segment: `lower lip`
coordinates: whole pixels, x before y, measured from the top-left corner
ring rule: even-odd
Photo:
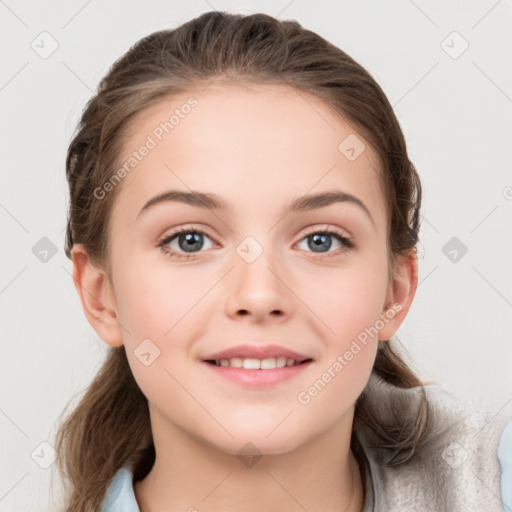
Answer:
[[[267,369],[252,369],[238,368],[226,366],[219,366],[205,362],[202,363],[210,368],[214,373],[231,381],[241,384],[247,384],[253,387],[264,387],[274,385],[285,381],[297,376],[305,370],[313,361],[309,361],[298,365],[290,366],[286,366],[281,368]]]

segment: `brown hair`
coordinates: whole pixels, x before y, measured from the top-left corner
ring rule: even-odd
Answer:
[[[174,29],[155,32],[137,42],[129,51],[114,63],[85,108],[67,153],[66,172],[69,183],[70,202],[65,251],[68,258],[73,243],[83,243],[93,262],[109,270],[108,219],[120,184],[99,201],[93,191],[106,184],[120,164],[120,154],[127,129],[139,113],[166,97],[185,92],[220,77],[235,81],[245,80],[253,83],[286,85],[318,97],[352,125],[375,148],[380,164],[379,174],[388,214],[388,251],[390,277],[397,257],[407,254],[417,246],[420,223],[421,185],[416,170],[408,158],[405,140],[391,106],[383,91],[366,70],[340,49],[293,20],[281,21],[265,14],[242,15],[223,12],[208,12]],[[155,457],[147,401],[132,376],[124,348],[109,348],[105,362],[76,407],[60,427],[57,434],[58,469],[71,486],[67,492],[65,509],[75,512],[92,512],[99,508],[111,479],[122,466],[131,466],[135,481],[142,479],[150,471]],[[429,403],[423,393],[413,421],[404,426],[403,416],[397,415],[396,424],[384,424],[363,393],[356,402],[354,425],[367,425],[386,445],[392,454],[384,463],[390,466],[403,463],[413,456],[416,448],[429,430]],[[379,348],[372,373],[398,389],[422,386],[421,382],[395,349],[393,340],[379,341]],[[353,450],[360,462],[360,447],[353,438]]]

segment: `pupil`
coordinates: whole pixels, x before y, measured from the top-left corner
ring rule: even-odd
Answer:
[[[311,238],[313,242],[313,247],[316,248],[320,247],[321,248],[323,243],[326,242],[328,243],[324,244],[325,249],[329,249],[332,243],[329,235],[323,234],[316,234],[311,236]]]
[[[194,234],[187,233],[186,235],[182,235],[181,239],[180,237],[180,242],[179,244],[181,249],[187,251],[191,249],[200,249],[201,245],[201,239],[202,235],[198,233],[192,233]],[[184,239],[185,239],[185,243],[180,243]],[[194,244],[198,244],[198,247],[194,247]]]

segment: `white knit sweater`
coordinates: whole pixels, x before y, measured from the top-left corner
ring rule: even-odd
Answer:
[[[366,472],[366,500],[364,512],[382,511],[403,512],[502,512],[500,485],[500,465],[497,455],[498,447],[508,416],[487,411],[479,402],[458,396],[439,385],[426,385],[425,390],[433,411],[433,431],[436,435],[415,460],[394,468],[382,466],[378,463],[385,451],[375,448],[376,438],[368,428],[362,427],[355,431],[366,456],[365,465],[371,470]],[[398,389],[372,374],[368,382],[368,400],[381,411],[381,417],[389,419],[393,416],[392,403],[401,399],[410,403],[408,421],[417,417],[417,405],[422,388]]]

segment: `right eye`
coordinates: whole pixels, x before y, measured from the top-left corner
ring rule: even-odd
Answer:
[[[158,245],[166,255],[172,258],[193,258],[197,252],[201,252],[201,249],[204,248],[204,237],[211,239],[205,232],[199,229],[188,227],[184,227],[166,235],[163,239],[159,241]],[[213,242],[210,247],[206,247],[207,249],[213,247]]]

